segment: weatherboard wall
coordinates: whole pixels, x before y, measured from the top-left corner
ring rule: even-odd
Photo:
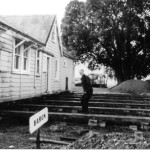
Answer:
[[[51,68],[50,67],[51,74],[50,79],[51,77],[50,81],[51,91],[49,92],[54,92],[60,90],[61,90],[61,66],[60,67],[61,59],[61,50],[59,44],[58,38],[58,34],[56,31],[56,39],[54,42],[52,39],[52,34],[50,34],[49,38],[46,45],[46,51],[50,52],[54,54],[54,57],[50,57],[51,61],[50,59],[50,66]],[[57,58],[59,65],[59,75],[58,79],[55,79],[55,65],[56,67],[55,62]],[[55,20],[54,24],[56,25],[57,23]],[[53,31],[53,28],[52,29]]]
[[[61,58],[61,88],[62,90],[66,90],[66,78],[68,78],[68,90],[71,91],[74,89],[74,84],[75,86],[74,81],[74,62],[73,60],[69,58],[64,56],[64,57]]]
[[[46,92],[46,80],[44,76],[46,76],[41,69],[41,73],[38,77],[35,73],[35,68],[36,58],[35,60],[36,54],[36,50],[32,48],[31,50],[30,63],[30,73],[28,74],[23,74],[13,73],[13,65],[12,67],[13,61],[13,52],[14,46],[13,48],[14,42],[14,36],[13,38],[14,33],[10,31],[0,31],[0,99],[1,101],[6,100],[25,98],[36,96],[45,92]],[[41,58],[41,62],[42,64],[42,60]]]
[[[47,92],[50,92],[61,90],[65,90],[66,81],[65,79],[67,76],[69,80],[68,89],[72,90],[74,83],[74,69],[73,60],[63,56],[60,48],[60,44],[58,38],[58,34],[57,32],[57,37],[55,42],[51,40],[51,33],[48,40],[46,46],[45,50],[49,52],[53,53],[54,57],[48,55],[41,52],[40,72],[40,76],[35,74],[36,64],[36,49],[32,48],[31,47],[30,62],[30,70],[29,74],[25,74],[15,73],[13,71],[13,58],[14,42],[15,38],[13,37],[17,36],[17,34],[11,30],[3,31],[0,30],[0,101],[6,101],[26,98],[33,97],[43,94]],[[59,75],[58,79],[55,79],[55,64],[56,58],[59,62]],[[47,62],[46,59],[47,57],[50,58],[50,70],[49,75],[50,73],[49,79],[47,78],[48,74],[47,70],[44,69],[45,66]],[[65,67],[64,68],[63,63],[64,59],[67,59],[67,66]],[[50,80],[49,84],[51,90],[49,91],[48,88],[48,80]]]

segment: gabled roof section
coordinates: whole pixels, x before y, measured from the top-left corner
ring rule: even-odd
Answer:
[[[26,33],[37,40],[46,45],[47,40],[49,36],[54,22],[56,17],[55,15],[30,15],[28,16],[3,16],[5,19],[17,27],[22,31]]]
[[[33,41],[43,46],[44,46],[44,44],[32,37],[26,33],[21,31],[20,29],[13,24],[8,21],[2,17],[0,15],[0,26],[5,29],[11,30],[27,38],[28,38]]]

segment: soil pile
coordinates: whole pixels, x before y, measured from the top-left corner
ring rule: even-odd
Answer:
[[[66,149],[149,149],[150,147],[150,145],[148,141],[143,137],[137,137],[135,138],[134,134],[116,133],[107,134],[103,134],[103,135],[97,132],[94,132],[90,131],[90,132],[75,142],[63,148]]]
[[[110,92],[125,93],[139,94],[146,93],[150,93],[150,82],[149,80],[145,81],[137,80],[128,80],[124,82],[123,82],[117,86],[114,87],[110,89]]]

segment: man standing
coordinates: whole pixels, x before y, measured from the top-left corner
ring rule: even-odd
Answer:
[[[81,101],[82,109],[84,113],[88,113],[88,103],[91,97],[92,97],[93,91],[92,85],[89,77],[84,74],[84,70],[82,69],[81,68],[79,72],[81,76],[82,76],[81,81],[83,88],[84,93],[81,99]]]

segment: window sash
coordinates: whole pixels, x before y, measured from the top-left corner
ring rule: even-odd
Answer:
[[[14,62],[14,69],[19,70],[20,68],[20,56],[19,55],[15,55]]]
[[[28,71],[28,58],[24,57],[23,60],[23,71]]]
[[[30,53],[29,55],[30,51],[30,47],[28,50],[24,51],[24,49],[28,46],[24,44],[20,45],[19,47],[15,48],[14,49],[13,62],[13,71],[16,73],[22,73],[20,72],[25,73],[29,73],[30,69]],[[14,48],[17,44],[18,44],[18,40],[15,40]]]
[[[40,51],[37,51],[36,54],[36,74],[39,75],[40,75],[40,61],[41,63],[40,55]]]
[[[17,48],[15,48],[14,62],[14,69],[19,70],[20,69],[21,55],[21,50],[20,46]],[[17,42],[16,41],[16,43],[17,43]]]
[[[40,61],[41,60],[37,59],[37,69],[36,73],[39,74],[40,74]]]
[[[15,48],[15,55],[20,55],[21,53],[20,46],[17,48]]]
[[[38,51],[37,54],[37,58],[40,58],[40,51]]]
[[[29,58],[28,57],[29,50],[25,50],[27,51],[23,52],[23,57]]]
[[[39,75],[40,71],[39,60],[37,60],[37,72]]]
[[[29,60],[30,54],[29,56],[30,50],[31,49],[29,49],[25,51],[24,52],[24,48],[22,53],[24,54],[22,54],[22,58],[23,62],[22,63],[22,70],[25,74],[26,71],[28,74],[29,71],[29,66],[30,68],[29,63],[30,58]],[[24,46],[25,49],[27,47]]]

